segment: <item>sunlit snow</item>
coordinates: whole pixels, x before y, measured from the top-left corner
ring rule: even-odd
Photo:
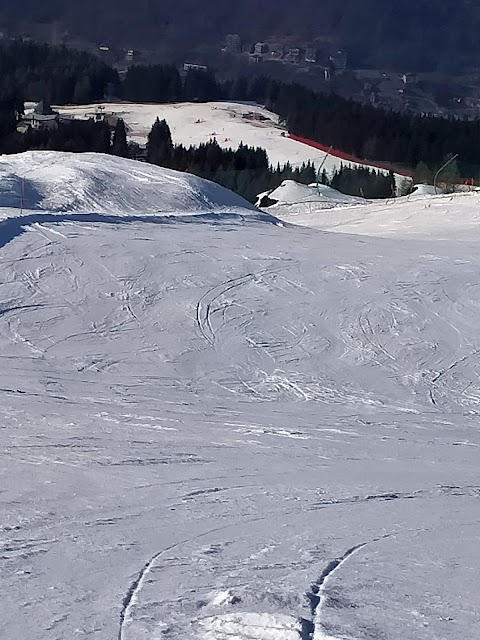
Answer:
[[[283,165],[288,162],[294,167],[310,161],[330,173],[342,165],[359,166],[354,163],[347,162],[325,152],[289,138],[286,129],[279,122],[279,116],[254,103],[222,102],[165,104],[147,104],[124,102],[120,103],[62,106],[55,107],[62,115],[78,118],[92,118],[100,108],[107,113],[119,115],[127,124],[129,138],[141,144],[145,143],[152,126],[156,118],[166,119],[170,127],[174,143],[188,146],[192,145],[196,146],[214,139],[224,148],[237,148],[240,143],[265,149],[272,165]],[[33,104],[27,104],[27,111],[33,109]]]

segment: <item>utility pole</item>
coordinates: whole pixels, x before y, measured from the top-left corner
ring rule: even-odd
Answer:
[[[25,179],[23,176],[21,183],[21,193],[20,197],[21,211],[21,215],[23,215],[23,213],[25,202]]]
[[[455,155],[442,165],[438,171],[436,173],[434,179],[434,184],[435,194],[437,194],[437,180],[442,171],[445,169],[453,162],[459,157],[459,154],[455,154]]]

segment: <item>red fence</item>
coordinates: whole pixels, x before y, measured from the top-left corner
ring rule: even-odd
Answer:
[[[400,168],[389,163],[363,160],[352,155],[326,146],[312,140],[291,134],[289,134],[289,138],[291,139],[327,153],[330,151],[330,155],[343,160],[390,171],[391,170],[397,174],[412,178],[414,172],[404,168]]]

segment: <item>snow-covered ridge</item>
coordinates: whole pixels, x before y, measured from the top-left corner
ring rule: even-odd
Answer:
[[[261,213],[243,198],[216,184],[192,175],[102,154],[89,153],[85,154],[62,153],[47,151],[32,151],[21,154],[0,157],[0,218],[16,217],[20,214],[43,211],[51,213],[94,213],[121,216],[138,216],[153,215],[184,216],[212,214],[232,214],[274,220]]]

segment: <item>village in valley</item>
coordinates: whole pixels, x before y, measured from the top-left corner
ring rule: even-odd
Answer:
[[[167,61],[163,53],[151,46],[133,46],[132,42],[118,43],[106,34],[102,42],[93,42],[73,34],[59,22],[48,24],[27,24],[25,32],[13,33],[0,25],[0,42],[18,38],[26,42],[43,42],[87,51],[118,70],[120,77],[124,78],[131,65],[173,62],[183,74],[191,70],[214,71],[221,79],[240,74],[269,76],[288,81],[294,81],[320,92],[333,93],[363,103],[400,112],[427,114],[438,116],[477,117],[480,113],[480,71],[465,69],[463,73],[452,73],[440,71],[416,72],[384,68],[362,68],[349,49],[340,43],[323,38],[307,41],[292,37],[265,36],[264,40],[252,41],[243,39],[239,33],[228,33],[214,45],[198,48]],[[112,94],[104,97],[114,100],[118,97]]]

